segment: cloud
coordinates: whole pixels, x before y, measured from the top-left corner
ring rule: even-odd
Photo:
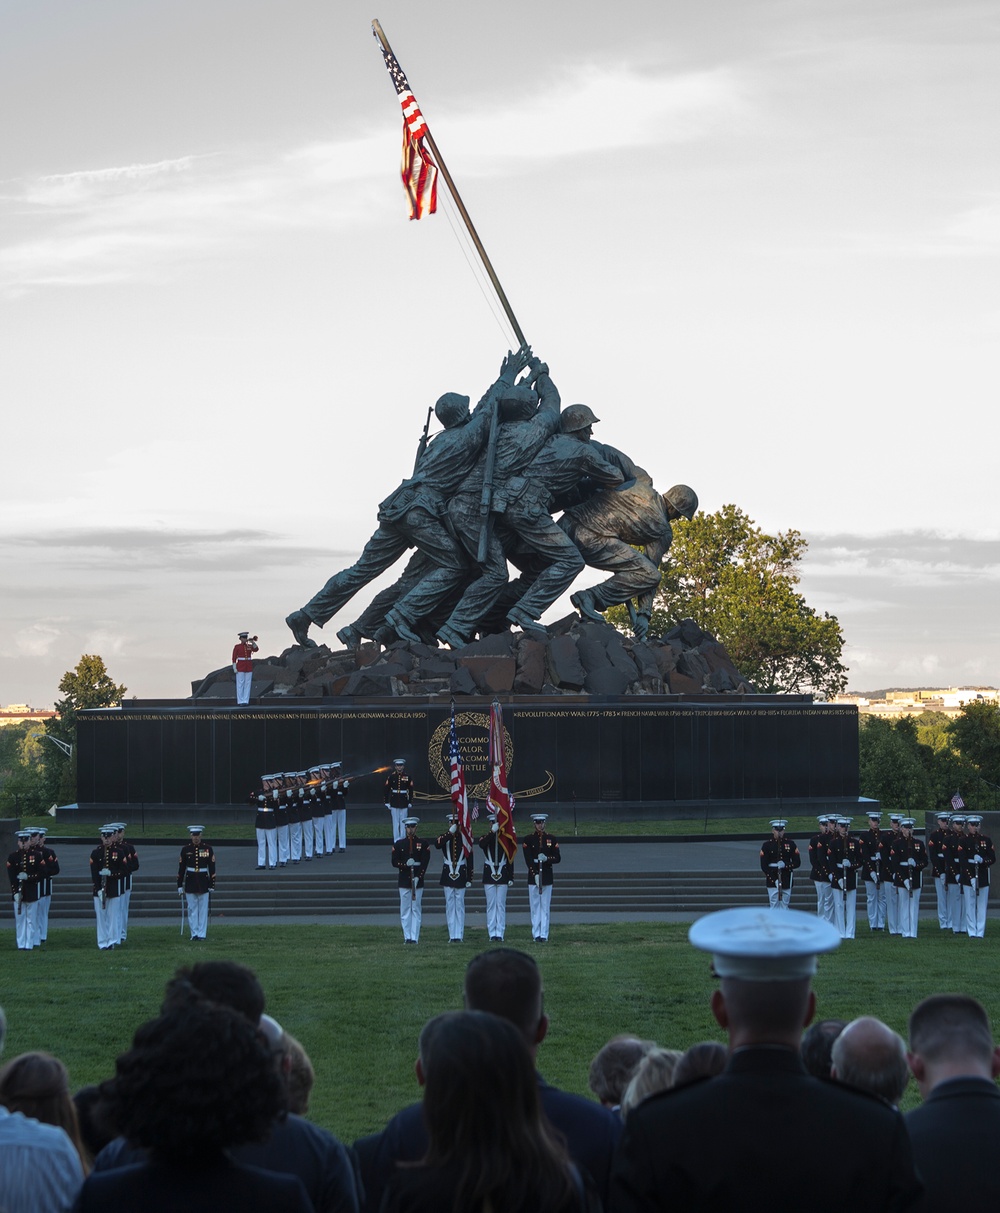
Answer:
[[[386,187],[397,155],[384,127],[350,138],[263,153],[231,152],[93,169],[6,183],[0,202],[0,221],[8,234],[0,250],[0,290],[12,297],[37,287],[169,279],[186,259],[241,248],[264,232],[331,231],[367,225],[401,200]],[[610,68],[587,65],[566,72],[546,88],[505,106],[485,98],[480,109],[441,115],[451,162],[470,175],[498,177],[529,164],[704,137],[734,122],[747,109],[744,88],[735,74],[724,68],[682,74],[641,70],[623,64]]]
[[[13,645],[2,655],[6,656],[15,655],[23,657],[43,657],[47,655],[63,634],[63,629],[48,621],[39,621],[16,632],[13,637]]]
[[[810,579],[833,579],[844,581],[859,578],[878,579],[880,585],[889,581],[899,588],[932,587],[959,588],[963,583],[990,584],[1000,582],[1000,539],[980,538],[921,530],[871,536],[842,534],[810,536],[808,553],[803,565],[803,574]]]

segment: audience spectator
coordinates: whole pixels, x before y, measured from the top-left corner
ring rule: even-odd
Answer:
[[[545,1014],[541,976],[533,957],[510,948],[496,948],[473,957],[465,971],[464,992],[465,1009],[491,1012],[512,1023],[521,1032],[533,1061],[550,1024]],[[622,1130],[619,1117],[599,1104],[552,1087],[536,1074],[542,1108],[549,1122],[565,1141],[570,1158],[593,1179],[606,1207],[613,1151]],[[377,1213],[385,1179],[396,1162],[413,1162],[424,1158],[429,1144],[420,1103],[408,1106],[391,1119],[383,1132],[354,1143],[360,1160],[368,1211]]]
[[[301,1043],[289,1033],[285,1032],[282,1041],[282,1048],[286,1058],[288,1111],[300,1116],[305,1116],[308,1110],[310,1095],[315,1082],[315,1072],[310,1059]]]
[[[277,1173],[294,1175],[303,1181],[316,1213],[358,1213],[361,1198],[354,1157],[335,1136],[297,1115],[280,1113],[264,1137],[233,1148],[229,1155],[237,1162]],[[164,1008],[181,1008],[209,999],[238,1011],[259,1030],[269,1049],[273,1067],[278,1074],[287,1095],[288,1060],[282,1045],[282,1026],[262,1012],[265,995],[255,974],[244,966],[228,961],[211,961],[180,969],[167,985]],[[104,1149],[95,1161],[96,1172],[127,1165],[143,1158],[141,1152],[120,1138]]]
[[[284,1089],[268,1047],[257,1030],[242,1014],[220,1004],[193,1001],[173,1008],[137,1029],[131,1049],[117,1058],[115,1077],[100,1085],[110,1118],[126,1135],[129,1143],[148,1152],[147,1162],[93,1174],[85,1181],[78,1203],[78,1213],[105,1213],[109,1210],[143,1209],[144,1213],[171,1213],[182,1208],[192,1213],[216,1213],[220,1209],[231,1209],[309,1213],[312,1207],[301,1181],[292,1175],[272,1173],[240,1164],[227,1157],[227,1149],[264,1136],[283,1106]]]
[[[675,1067],[683,1055],[681,1050],[653,1047],[641,1060],[622,1097],[621,1106],[621,1116],[626,1119],[633,1109],[651,1095],[669,1089],[673,1084]]]
[[[77,1115],[81,1139],[88,1156],[92,1161],[115,1138],[116,1133],[106,1120],[104,1105],[97,1084],[91,1084],[81,1088],[72,1096]]]
[[[899,1035],[879,1020],[871,1017],[861,1017],[850,1022],[833,1044],[831,1074],[834,1080],[845,1083],[880,1097],[893,1106],[897,1106],[909,1081],[909,1072],[905,1043]]]
[[[830,1077],[832,1061],[831,1057],[833,1044],[846,1026],[846,1021],[839,1019],[827,1019],[811,1024],[802,1036],[801,1047],[801,1059],[808,1073],[814,1077],[825,1079]]]
[[[0,1105],[0,1208],[10,1213],[63,1213],[72,1206],[84,1181],[84,1173],[79,1154],[63,1128],[39,1122]],[[0,1054],[3,1050],[7,1021],[0,1008]]]
[[[655,1042],[640,1039],[631,1035],[619,1035],[608,1041],[595,1056],[590,1065],[588,1083],[590,1089],[602,1104],[614,1111],[618,1112],[625,1089],[643,1057],[655,1046]]]
[[[811,1213],[882,1213],[917,1208],[921,1193],[902,1116],[880,1101],[843,1086],[814,1079],[805,1072],[798,1053],[803,1027],[812,1017],[816,999],[809,985],[818,953],[832,950],[841,942],[833,925],[796,909],[775,912],[746,907],[707,915],[695,922],[688,935],[694,946],[713,953],[713,965],[721,983],[710,998],[713,1015],[729,1037],[730,1056],[725,1071],[710,1082],[689,1084],[651,1097],[632,1111],[627,1120],[612,1179],[611,1206],[613,1213],[758,1209],[801,1200]],[[839,1151],[836,1165],[816,1165],[817,1142],[864,1142],[864,1149]]]
[[[940,994],[925,999],[912,1012],[909,1023],[909,1064],[924,1102],[905,1116],[920,1174],[926,1188],[926,1207],[930,1210],[968,1210],[996,1208],[1000,1202],[1000,1174],[993,1153],[1000,1138],[1000,1093],[994,1080],[1000,1075],[1000,1050],[995,1046],[989,1019],[983,1006],[974,998],[959,994]]]
[[[69,1092],[69,1076],[64,1064],[54,1056],[43,1052],[29,1052],[15,1058],[0,1067],[0,1104],[11,1112],[20,1112],[26,1117],[63,1129],[74,1145],[85,1173],[90,1170],[91,1160],[82,1142],[76,1109]]]
[[[533,1061],[525,1038],[513,1024],[487,1012],[449,1012],[430,1020],[421,1034],[417,1076],[424,1086],[423,1113],[428,1141],[426,1155],[418,1165],[397,1165],[387,1182],[380,1213],[470,1213],[487,1209],[505,1213],[566,1213],[601,1209],[595,1190],[585,1191],[583,1179],[542,1113]]]
[[[679,1060],[674,1070],[672,1086],[677,1087],[706,1078],[714,1077],[723,1072],[728,1062],[729,1053],[725,1046],[715,1040],[698,1043],[690,1047]]]

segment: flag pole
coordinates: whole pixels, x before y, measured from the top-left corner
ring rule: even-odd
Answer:
[[[428,126],[424,139],[451,194],[509,322],[520,345],[526,347],[527,343],[474,225]],[[372,25],[373,31],[385,53],[395,58],[378,20],[373,18]]]

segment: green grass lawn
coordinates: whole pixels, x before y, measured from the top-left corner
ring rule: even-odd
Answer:
[[[380,1128],[395,1110],[419,1096],[412,1070],[418,1033],[425,1020],[440,1011],[460,1007],[463,969],[484,941],[449,946],[443,928],[425,929],[419,948],[404,948],[397,927],[215,925],[204,947],[181,939],[177,928],[135,926],[122,950],[99,954],[93,929],[60,929],[56,923],[44,951],[17,952],[8,928],[0,994],[9,1022],[6,1058],[36,1048],[51,1051],[67,1063],[74,1088],[107,1077],[138,1024],[157,1012],[164,983],[179,965],[207,958],[231,958],[254,967],[268,996],[268,1011],[304,1043],[318,1074],[309,1116],[347,1141]],[[552,1083],[585,1095],[589,1061],[610,1036],[626,1031],[681,1049],[699,1040],[723,1038],[707,1007],[713,984],[707,956],[689,947],[685,924],[555,925],[550,943],[541,949],[510,931],[508,944],[533,949],[543,972],[551,1030],[539,1053],[539,1068]],[[875,1014],[905,1036],[909,1010],[928,993],[960,990],[981,999],[996,1024],[1000,986],[1000,923],[982,940],[946,936],[928,921],[916,941],[873,935],[859,926],[859,937],[821,960],[816,985],[820,1018]],[[902,1106],[909,1107],[918,1099],[912,1086]]]

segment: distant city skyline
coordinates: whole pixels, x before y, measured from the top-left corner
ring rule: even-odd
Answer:
[[[238,629],[258,631],[264,655],[291,642],[282,619],[357,554],[374,525],[376,505],[409,471],[426,408],[446,389],[477,396],[493,378],[510,338],[481,294],[446,212],[410,224],[397,172],[402,117],[369,24],[378,15],[458,183],[526,335],[550,366],[567,404],[582,399],[602,418],[594,435],[633,454],[662,490],[679,481],[694,486],[706,511],[734,502],[768,532],[798,528],[809,542],[800,585],[810,605],[841,620],[851,688],[1000,682],[1000,526],[993,498],[1000,213],[998,26],[987,2],[722,0],[714,5],[468,5],[442,0],[426,12],[389,0],[377,15],[359,3],[162,0],[53,0],[9,9],[0,46],[0,333],[7,460],[1,496],[0,700],[51,706],[62,674],[91,652],[138,698],[184,697],[205,673],[227,663]],[[388,579],[373,585],[316,637],[328,641]]]

